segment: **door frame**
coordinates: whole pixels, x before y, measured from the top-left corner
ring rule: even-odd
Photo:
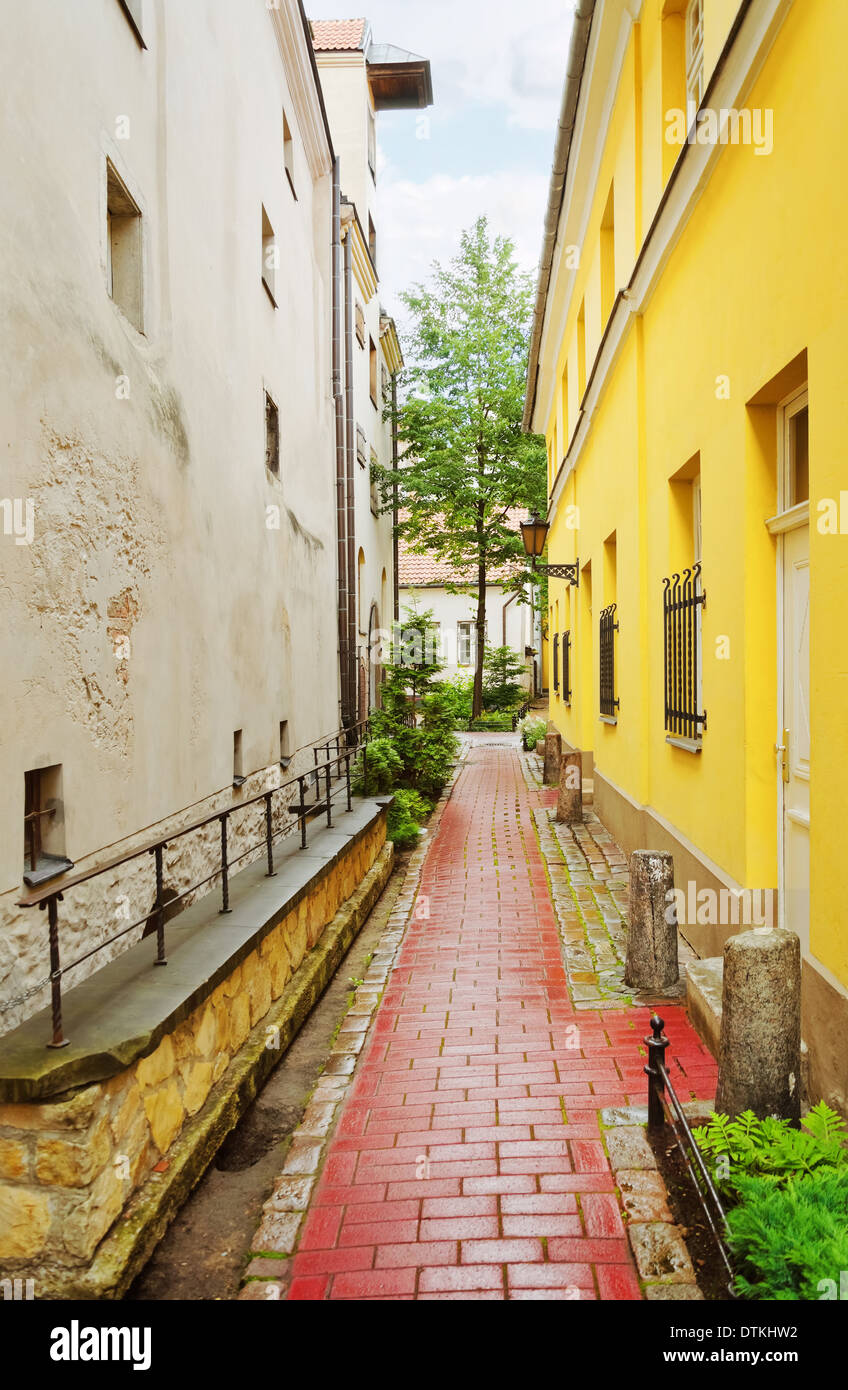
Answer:
[[[785,683],[785,621],[786,611],[785,580],[785,534],[809,524],[810,514],[809,501],[791,504],[791,464],[789,444],[789,428],[792,417],[805,407],[809,408],[809,382],[805,383],[778,402],[776,409],[777,455],[777,514],[767,522],[768,529],[776,538],[776,583],[777,663],[777,728],[775,732],[775,751],[782,740],[786,714]],[[776,758],[775,765],[777,817],[778,897],[778,927],[786,929],[785,786],[780,758]]]

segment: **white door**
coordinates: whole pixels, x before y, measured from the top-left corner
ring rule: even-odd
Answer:
[[[782,725],[778,742],[778,765],[782,807],[781,814],[782,865],[781,925],[799,935],[803,953],[809,950],[810,727],[810,668],[809,645],[810,619],[809,544],[809,498],[808,445],[808,400],[804,391],[785,406],[783,420],[784,504],[789,524],[782,535]]]

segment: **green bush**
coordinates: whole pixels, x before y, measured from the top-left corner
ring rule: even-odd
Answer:
[[[839,1284],[841,1271],[848,1269],[848,1168],[842,1163],[837,1167],[822,1167],[801,1177],[787,1175],[784,1182],[775,1182],[773,1177],[739,1177],[737,1187],[740,1202],[728,1213],[728,1241],[739,1269],[735,1283],[736,1291],[744,1298],[755,1300],[814,1300],[824,1297],[829,1280]]]
[[[433,808],[431,803],[414,790],[406,789],[398,789],[394,794],[394,800],[389,810],[387,820],[387,836],[399,850],[410,848],[416,844],[421,831],[421,822],[427,818]]]
[[[473,677],[467,677],[457,674],[451,679],[443,683],[443,689],[452,710],[453,720],[453,727],[457,729],[466,729],[471,717],[473,694]]]
[[[731,1194],[738,1190],[740,1182],[746,1177],[757,1176],[781,1184],[800,1174],[811,1174],[820,1169],[846,1168],[848,1164],[848,1149],[845,1144],[846,1122],[822,1101],[802,1119],[802,1129],[793,1128],[789,1121],[768,1117],[760,1120],[749,1110],[732,1120],[726,1115],[712,1114],[708,1124],[695,1130],[695,1138],[703,1154],[713,1161],[715,1179],[723,1192]]]
[[[521,705],[525,696],[522,679],[526,672],[526,665],[509,646],[485,648],[483,682],[483,702],[485,710],[500,711],[510,710]]]
[[[522,738],[524,747],[527,751],[534,751],[537,742],[545,737],[547,730],[547,725],[545,720],[536,716],[528,715],[522,720],[518,722],[517,729]]]
[[[368,743],[364,759],[362,753],[357,757],[352,776],[352,789],[356,795],[374,796],[390,792],[403,767],[402,759],[388,737],[377,737]]]

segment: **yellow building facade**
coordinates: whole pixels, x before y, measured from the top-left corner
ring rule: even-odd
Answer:
[[[848,1111],[848,857],[842,849],[848,800],[848,472],[840,426],[848,393],[846,234],[848,183],[837,102],[848,36],[848,4],[814,0],[579,0],[555,157],[532,344],[525,426],[548,437],[549,562],[575,565],[574,580],[550,580],[551,716],[567,745],[581,749],[597,813],[625,847],[669,849],[687,902],[680,928],[701,956],[718,956],[727,937],[761,915],[799,933],[804,964],[802,1012],[810,1094]]]

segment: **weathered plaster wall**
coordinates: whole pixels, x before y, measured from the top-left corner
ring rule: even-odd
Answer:
[[[245,794],[279,776],[279,722],[286,719],[292,751],[338,726],[330,325],[330,166],[313,178],[305,146],[308,61],[304,42],[296,84],[278,45],[273,15],[260,0],[238,6],[213,0],[201,17],[158,0],[144,6],[146,52],[140,48],[116,0],[94,5],[16,9],[5,36],[2,55],[8,216],[0,229],[0,315],[4,323],[0,388],[0,497],[32,501],[32,544],[0,532],[0,729],[0,1007],[47,973],[45,914],[14,908],[21,884],[25,769],[62,764],[65,851],[81,867],[110,847],[192,819],[232,797],[233,732],[243,729]],[[108,294],[106,275],[106,159],[108,155],[143,212],[144,331],[139,333]],[[149,865],[106,891],[78,890],[65,906],[62,941],[66,954],[115,928],[121,894],[147,908]],[[265,206],[282,249],[275,310],[261,282],[261,209]],[[265,468],[264,389],[279,405],[281,440],[280,478]],[[178,849],[172,886],[184,885],[206,862],[202,836]],[[283,108],[294,136],[296,200],[281,163]],[[0,1032],[45,1003],[43,993],[0,1015]]]

